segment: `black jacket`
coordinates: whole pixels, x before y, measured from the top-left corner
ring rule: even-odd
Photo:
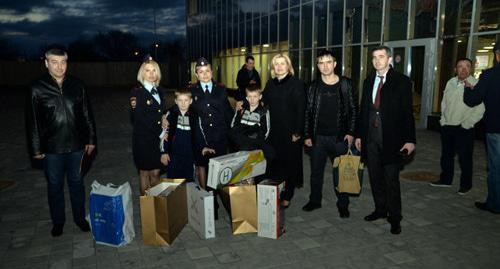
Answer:
[[[235,112],[231,125],[231,129],[230,134],[233,137],[238,135],[242,135],[252,139],[258,140],[258,141],[263,143],[267,137],[270,130],[270,122],[269,113],[267,109],[260,105],[252,112],[249,109],[248,105],[245,104],[242,110]]]
[[[234,112],[228,100],[226,89],[225,87],[213,81],[213,85],[211,93],[206,94],[202,89],[199,82],[191,86],[193,101],[192,106],[194,110],[201,119],[201,125],[204,131],[207,142],[210,147],[213,147],[212,143],[226,142],[229,129],[232,118]]]
[[[357,99],[356,94],[352,87],[352,81],[346,77],[340,77],[340,92],[338,100],[337,109],[338,112],[336,116],[332,115],[336,119],[339,132],[338,137],[341,140],[347,134],[354,136],[357,113]],[[321,94],[319,85],[320,81],[315,79],[309,86],[307,94],[307,104],[305,112],[305,126],[304,135],[305,139],[310,138],[314,140],[316,136],[316,131],[318,124],[318,120],[321,103]]]
[[[151,93],[141,85],[140,85],[133,88],[130,93],[130,99],[135,98],[136,102],[136,107],[131,109],[131,116],[133,127],[133,137],[140,139],[148,139],[154,141],[158,140],[158,136],[162,133],[161,118],[166,107],[163,94],[164,90],[162,87],[157,87],[159,97],[161,102],[159,104]]]
[[[494,67],[486,70],[482,73],[478,82],[475,86],[473,90],[466,88],[464,92],[464,103],[467,105],[472,107],[484,102],[485,108],[484,120],[485,122],[485,129],[486,133],[500,133],[500,121],[498,118],[500,114],[500,63],[497,63]]]
[[[67,153],[84,149],[86,144],[96,145],[96,135],[94,118],[83,82],[77,78],[67,75],[65,76],[61,89],[55,81],[48,73],[32,83],[27,96],[26,113],[26,128],[28,137],[29,151],[32,156],[40,154],[50,153],[54,154],[61,153]]]
[[[190,106],[190,109],[186,112],[185,116],[189,117],[189,123],[191,139],[191,147],[193,151],[193,156],[197,156],[201,154],[202,149],[207,146],[203,131],[201,127],[201,123],[200,119]],[[164,143],[164,147],[162,149],[162,153],[170,154],[174,152],[173,147],[182,147],[182,145],[174,145],[176,142],[176,136],[178,128],[178,120],[181,113],[177,105],[173,105],[166,113],[167,119],[169,123],[169,126],[167,138],[167,143]]]
[[[406,76],[390,68],[388,72],[386,80],[380,92],[380,112],[382,131],[382,156],[372,156],[375,158],[381,158],[383,163],[398,163],[401,159],[399,152],[405,143],[416,143],[415,124],[413,113],[411,87],[410,79]],[[357,125],[356,138],[361,138],[362,146],[362,155],[363,159],[367,158],[367,142],[369,127],[369,118],[370,106],[373,106],[372,98],[372,94],[375,77],[375,72],[364,79],[362,97],[360,107],[359,122]]]
[[[252,79],[255,80],[257,86],[261,88],[261,80],[258,72],[254,69],[251,71],[250,75],[245,65],[243,65],[241,69],[238,72],[237,76],[236,83],[238,87],[238,91],[235,97],[235,101],[240,101],[245,100],[246,94],[246,89],[249,85],[249,83]]]

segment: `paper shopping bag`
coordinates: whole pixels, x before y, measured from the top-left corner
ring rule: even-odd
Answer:
[[[364,166],[361,160],[360,156],[353,155],[350,149],[349,149],[346,155],[342,155],[334,159],[333,166],[334,173],[333,173],[335,188],[339,193],[345,193],[354,195],[358,195],[361,193],[361,189],[363,177]]]
[[[256,185],[241,185],[239,186],[230,186],[224,187],[220,193],[221,199],[231,218],[232,230],[234,234],[252,233],[257,232],[257,215],[256,192]]]
[[[140,197],[141,223],[142,227],[143,239],[144,244],[157,246],[170,245],[182,230],[187,223],[188,219],[187,200],[185,179],[161,179],[160,183],[147,190],[145,195]]]
[[[195,183],[187,183],[187,192],[188,218],[188,222],[191,227],[204,239],[215,238],[215,231],[214,208],[214,197],[212,192],[205,191]]]
[[[285,184],[284,182],[266,179],[257,185],[258,223],[258,236],[267,238],[278,239],[284,231],[284,209],[280,205],[280,201],[279,196]]]

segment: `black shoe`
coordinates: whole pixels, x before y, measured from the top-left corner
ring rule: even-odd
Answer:
[[[350,213],[348,209],[348,207],[338,207],[338,210],[340,218],[348,218],[350,217]]]
[[[53,227],[51,231],[51,235],[54,237],[58,237],[62,235],[63,231],[63,225],[53,225]]]
[[[318,209],[322,207],[320,203],[316,203],[316,202],[309,201],[307,204],[302,207],[302,210],[308,212],[310,212],[316,209]]]
[[[90,231],[90,227],[88,222],[85,219],[84,221],[76,224],[80,229],[83,232],[88,232]]]
[[[391,223],[391,228],[390,230],[391,234],[400,234],[401,232],[401,226],[399,222],[394,222],[396,223]]]
[[[500,214],[500,212],[497,212],[492,210],[488,207],[486,203],[482,202],[475,202],[475,206],[479,209],[485,211],[487,211],[494,214]]]
[[[382,215],[378,213],[374,212],[369,215],[365,216],[364,219],[366,221],[374,221],[378,219],[385,218],[388,216],[386,214]]]
[[[460,195],[466,195],[469,191],[470,193],[471,188],[468,188],[460,187],[457,193]]]

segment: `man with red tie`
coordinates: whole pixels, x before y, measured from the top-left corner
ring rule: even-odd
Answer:
[[[364,218],[367,221],[372,221],[386,217],[391,225],[391,234],[397,234],[401,233],[400,221],[402,220],[399,175],[402,158],[414,152],[416,140],[414,119],[412,109],[411,83],[409,78],[391,68],[392,58],[390,48],[383,46],[372,49],[372,63],[376,72],[368,76],[364,82],[355,142],[355,146],[362,153],[362,157],[368,167],[371,188],[376,210]]]

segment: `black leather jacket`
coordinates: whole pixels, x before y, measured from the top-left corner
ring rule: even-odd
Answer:
[[[341,93],[338,99],[338,113],[336,118],[339,131],[338,136],[340,140],[347,134],[354,136],[357,113],[357,99],[356,94],[352,87],[352,81],[346,77],[340,77],[340,89]],[[309,86],[307,93],[307,105],[305,113],[305,139],[315,139],[318,122],[318,118],[321,102],[321,98],[320,89],[318,84],[318,80],[314,80]]]
[[[48,73],[41,78],[33,82],[30,87],[27,97],[26,112],[26,127],[28,138],[28,143],[29,151],[32,156],[40,154],[51,153],[66,153],[84,149],[85,145],[89,144],[96,145],[96,140],[95,123],[84,85],[80,79],[66,75],[61,89],[55,81]]]

